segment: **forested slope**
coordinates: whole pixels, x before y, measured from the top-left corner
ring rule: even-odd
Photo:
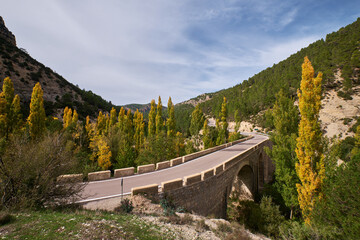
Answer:
[[[314,67],[318,71],[323,72],[323,88],[327,90],[335,88],[340,96],[346,99],[351,99],[352,87],[359,84],[360,52],[360,18],[351,24],[327,35],[325,40],[323,39],[317,41],[302,49],[288,58],[266,69],[237,85],[231,88],[214,93],[211,99],[205,102],[201,103],[201,107],[205,113],[214,116],[218,116],[224,95],[228,100],[228,106],[230,118],[237,109],[243,119],[247,119],[252,115],[256,114],[260,111],[270,107],[274,104],[275,99],[275,95],[281,88],[288,96],[295,96],[300,84],[301,76],[301,65],[305,56],[308,56]],[[345,81],[339,82],[335,81],[334,75],[339,69]]]

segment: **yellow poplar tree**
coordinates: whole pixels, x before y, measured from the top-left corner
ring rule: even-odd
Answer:
[[[170,137],[175,137],[175,131],[176,125],[175,121],[174,106],[172,102],[171,97],[169,97],[168,104],[168,118],[166,122],[167,128],[167,136]]]
[[[44,132],[45,128],[45,117],[46,119],[43,103],[43,91],[39,82],[34,86],[33,90],[30,105],[30,114],[27,120],[28,125],[29,127],[30,135],[33,139],[39,136]]]
[[[120,131],[124,131],[125,125],[125,110],[122,106],[119,112],[118,119],[118,126],[120,130]]]
[[[155,135],[156,131],[156,122],[155,124],[156,116],[156,111],[155,102],[154,98],[151,102],[151,108],[149,114],[148,131],[148,136],[151,137]]]
[[[144,143],[144,129],[143,114],[141,113],[137,110],[134,115],[134,124],[135,132],[134,136],[135,144],[135,149],[139,152],[142,147],[143,147]]]
[[[159,95],[158,101],[156,117],[156,136],[160,136],[160,134],[163,128],[162,110],[162,105],[161,98]]]
[[[319,112],[321,104],[321,88],[322,74],[320,71],[315,79],[314,76],[314,70],[309,60],[306,56],[302,65],[302,77],[300,91],[298,89],[299,107],[301,118],[299,125],[299,136],[297,139],[297,144],[296,153],[299,161],[296,165],[296,170],[301,183],[296,185],[298,193],[299,204],[306,224],[310,224],[311,214],[315,203],[317,199],[321,198],[321,188],[325,174],[324,159],[322,141],[322,135],[319,120]]]
[[[78,122],[78,114],[76,110],[74,108],[72,119],[72,123],[75,124]]]
[[[97,151],[98,159],[97,158],[98,163],[98,166],[102,168],[102,170],[108,170],[111,165],[111,158],[112,154],[109,147],[106,142],[102,137],[100,137],[97,142],[98,153]]]
[[[96,124],[96,131],[98,135],[100,135],[105,131],[106,127],[106,117],[102,112],[101,110],[98,115],[97,121]]]
[[[14,95],[14,91],[13,84],[10,78],[6,77],[4,80],[2,90],[0,94],[0,136],[4,136],[7,138],[10,133],[16,129],[20,127],[21,117],[20,110],[20,99],[18,95]]]
[[[117,112],[115,108],[113,107],[110,112],[110,118],[109,123],[110,127],[114,126],[116,124],[117,118],[116,119]]]

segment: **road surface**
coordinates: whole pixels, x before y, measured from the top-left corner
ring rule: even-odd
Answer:
[[[205,171],[215,167],[229,159],[268,139],[268,137],[263,135],[253,134],[254,138],[215,152],[176,166],[165,169],[143,174],[129,176],[123,178],[123,194],[127,195],[131,193],[131,188],[143,186],[151,184],[157,184],[160,186],[162,182],[184,177]],[[108,180],[88,182],[81,194],[83,200],[77,201],[81,203],[89,202],[104,199],[121,196],[121,178],[113,178]]]

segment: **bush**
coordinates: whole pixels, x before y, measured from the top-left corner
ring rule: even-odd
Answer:
[[[3,193],[0,202],[0,206],[7,207],[21,208],[26,207],[41,207],[51,204],[62,204],[72,202],[85,185],[73,184],[57,184],[56,180],[58,176],[70,172],[76,164],[71,152],[64,147],[65,145],[62,136],[58,134],[54,134],[46,136],[41,139],[31,141],[25,136],[17,136],[10,138],[2,149],[0,157],[0,192]]]
[[[8,213],[0,213],[0,226],[2,226],[11,222],[16,219],[11,215]]]
[[[132,204],[131,200],[130,200],[126,198],[122,200],[119,207],[115,208],[116,213],[117,212],[126,213],[131,213],[134,208],[133,204]]]

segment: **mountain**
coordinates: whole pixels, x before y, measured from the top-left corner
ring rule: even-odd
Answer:
[[[228,101],[228,108],[230,119],[233,119],[233,114],[237,109],[243,120],[250,120],[264,126],[264,120],[259,114],[272,107],[275,101],[275,94],[282,88],[287,95],[296,98],[301,79],[301,66],[305,56],[308,56],[316,72],[322,71],[323,75],[323,108],[320,117],[323,122],[323,129],[334,133],[338,134],[344,130],[349,130],[357,121],[360,112],[358,99],[360,95],[360,81],[359,77],[360,73],[360,17],[355,22],[334,32],[327,35],[325,39],[319,40],[302,49],[288,58],[262,71],[239,84],[231,88],[225,89],[214,93],[204,94],[184,102],[178,105],[195,105],[199,103],[203,111],[208,115],[216,118],[219,114],[224,96]],[[333,128],[343,129],[336,131]]]
[[[51,115],[60,116],[64,107],[67,106],[77,109],[79,115],[83,118],[88,115],[95,117],[99,110],[110,111],[113,105],[99,96],[90,91],[83,90],[69,82],[60,75],[36,60],[29,55],[26,50],[17,47],[15,37],[7,28],[2,17],[0,17],[0,78],[1,82],[5,77],[10,77],[13,82],[15,91],[21,97],[22,108],[24,116],[28,116],[29,104],[31,98],[32,88],[39,81],[44,91],[44,103],[47,115]]]

